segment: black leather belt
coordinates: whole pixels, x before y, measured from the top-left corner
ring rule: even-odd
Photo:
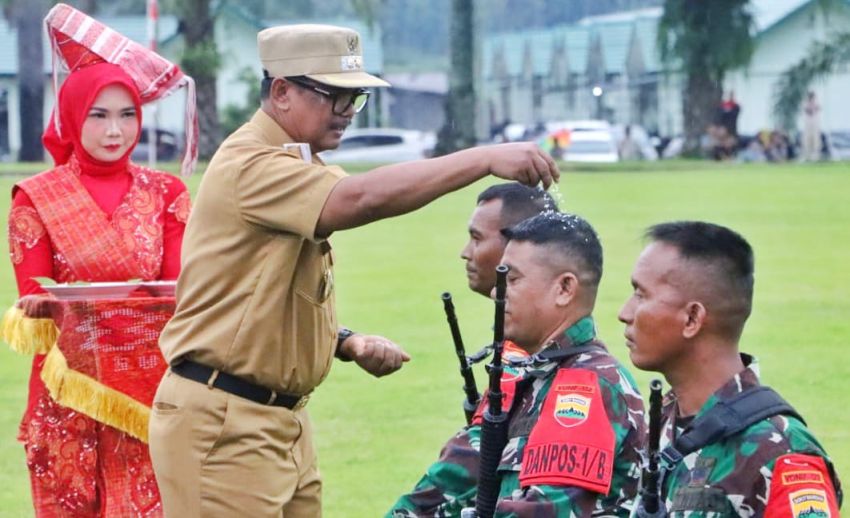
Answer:
[[[183,377],[252,401],[260,404],[283,407],[293,410],[301,408],[307,403],[309,396],[300,396],[283,393],[279,393],[267,388],[247,381],[238,377],[190,360],[182,360],[170,367],[173,372]]]

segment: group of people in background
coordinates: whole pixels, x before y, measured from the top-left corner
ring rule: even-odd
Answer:
[[[734,93],[730,91],[728,95],[720,104],[715,113],[714,119],[707,129],[703,146],[706,153],[716,160],[736,160],[740,162],[766,162],[779,163],[797,160],[815,162],[827,157],[830,153],[825,135],[821,131],[820,119],[821,107],[813,91],[808,92],[802,108],[803,128],[796,141],[783,129],[762,129],[754,135],[743,135],[739,133],[737,121],[741,110],[740,104],[735,100]]]
[[[561,177],[555,161],[533,143],[512,143],[467,149],[444,157],[379,167],[356,176],[322,162],[315,153],[335,148],[355,114],[365,106],[372,89],[390,85],[364,71],[359,33],[349,29],[315,24],[268,28],[257,35],[262,66],[261,103],[252,119],[224,141],[207,168],[191,213],[186,185],[172,175],[137,166],[128,160],[141,130],[141,89],[133,68],[94,57],[72,61],[44,140],[56,166],[14,186],[8,239],[20,297],[14,309],[24,319],[51,319],[56,307],[34,279],[45,276],[60,282],[178,279],[175,313],[158,340],[168,367],[150,407],[149,444],[56,402],[41,382],[42,355],[35,356],[27,408],[21,428],[37,516],[321,516],[321,484],[308,409],[311,392],[326,378],[334,359],[353,362],[374,377],[396,373],[411,357],[389,338],[344,328],[336,319],[331,234],[410,212],[489,175],[510,181],[482,192],[469,225],[469,242],[462,252],[470,289],[487,296],[494,287],[496,264],[508,265],[505,337],[510,343],[502,385],[508,417],[508,443],[502,451],[497,516],[627,516],[634,511],[646,449],[644,402],[628,368],[616,360],[597,336],[593,313],[603,269],[603,249],[595,230],[583,217],[559,211],[545,190]],[[663,421],[664,443],[681,448],[676,439],[701,425],[700,417],[759,384],[754,359],[740,352],[737,344],[753,303],[753,254],[745,238],[727,228],[703,222],[670,222],[651,227],[631,280],[634,290],[620,312],[631,360],[638,368],[661,372],[670,384]],[[702,444],[666,466],[659,497],[673,516],[784,516],[809,510],[837,516],[842,491],[827,454],[794,411],[784,411],[742,428],[737,435]],[[457,516],[477,499],[481,417],[488,409],[485,397],[472,422],[455,435],[416,486],[387,511],[390,516]]]

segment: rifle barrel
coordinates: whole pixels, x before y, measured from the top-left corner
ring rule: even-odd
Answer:
[[[499,265],[496,269],[497,275],[495,304],[494,327],[493,354],[491,365],[490,386],[490,393],[496,392],[500,394],[504,332],[505,299],[506,291],[506,279],[509,268],[505,265]],[[492,370],[498,370],[498,377],[492,374]]]
[[[463,389],[466,397],[463,406],[467,422],[467,425],[471,423],[475,411],[480,401],[480,395],[478,391],[472,367],[466,355],[465,349],[460,331],[456,314],[451,295],[449,292],[444,292],[441,296],[444,306],[445,312],[452,336],[456,354],[460,365],[460,371],[464,381]]]
[[[655,422],[656,426],[650,426],[649,430],[649,450],[652,455],[650,459],[651,467],[654,462],[657,469],[658,454],[660,447],[662,400],[662,382],[658,379],[653,379],[650,384],[650,402],[649,415],[650,425]]]
[[[507,439],[508,412],[503,412],[502,405],[503,395],[501,391],[502,363],[502,354],[504,335],[504,321],[507,266],[499,265],[496,270],[497,274],[495,308],[493,355],[489,370],[488,408],[484,413],[481,434],[479,473],[479,482],[475,508],[478,518],[493,518],[500,491],[501,479],[498,473],[498,467]]]
[[[653,379],[650,384],[649,432],[648,455],[648,465],[644,471],[641,492],[641,500],[637,515],[639,517],[661,517],[666,516],[666,511],[662,506],[659,488],[659,468],[658,464],[662,423],[662,382],[658,379]]]

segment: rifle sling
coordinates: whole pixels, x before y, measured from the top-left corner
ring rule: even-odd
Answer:
[[[727,401],[721,401],[705,413],[690,423],[672,445],[666,447],[659,455],[669,471],[687,455],[705,446],[730,437],[744,430],[753,424],[776,415],[788,415],[796,418],[805,424],[803,419],[790,404],[771,388],[766,386],[759,386],[741,392]]]
[[[506,362],[513,366],[524,366],[530,364],[555,362],[560,363],[571,357],[586,353],[595,351],[600,352],[605,352],[604,348],[598,345],[592,344],[586,344],[584,345],[572,346],[567,348],[547,349],[541,352],[535,354],[527,358],[517,359],[510,359]]]

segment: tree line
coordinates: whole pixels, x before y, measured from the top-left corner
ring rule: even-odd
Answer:
[[[217,107],[216,77],[220,61],[214,38],[215,19],[223,6],[228,3],[261,20],[276,21],[319,18],[355,17],[381,29],[387,68],[411,66],[447,69],[450,87],[446,105],[446,126],[440,133],[439,149],[446,152],[474,143],[474,113],[468,113],[472,106],[473,48],[482,34],[572,23],[586,16],[651,6],[663,6],[657,43],[666,68],[684,75],[687,87],[682,106],[687,144],[694,149],[722,95],[723,78],[728,71],[748,64],[753,52],[755,32],[750,0],[525,0],[276,0],[161,0],[160,13],[175,15],[186,47],[179,64],[196,81],[199,121],[201,127],[200,156],[210,157],[223,137]],[[827,75],[850,59],[847,34],[812,50],[811,55],[787,74],[777,95],[776,112],[778,119],[788,121],[790,114],[799,107],[800,95],[816,77]],[[40,67],[19,67],[20,112],[29,115],[21,120],[20,161],[39,161],[44,158],[40,138],[43,129],[44,77]],[[18,63],[42,63],[44,58],[41,37],[43,19],[55,0],[0,0],[4,16],[18,32]],[[144,15],[144,0],[65,0],[72,5],[94,16],[129,14]],[[816,0],[824,9],[842,0]]]

